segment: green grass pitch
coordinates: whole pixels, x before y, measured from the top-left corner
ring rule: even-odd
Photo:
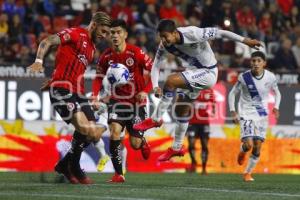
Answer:
[[[106,180],[110,178],[113,174],[90,174],[96,184],[91,185],[72,185],[65,183],[55,183],[59,178],[53,173],[44,174],[32,173],[18,173],[0,172],[0,200],[51,200],[58,199],[69,200],[73,199],[94,200],[102,199],[106,200],[168,200],[197,200],[202,199],[207,200],[211,199],[246,200],[263,200],[268,199],[272,200],[295,199],[300,199],[300,175],[254,175],[255,181],[250,183],[242,182],[241,175],[233,174],[210,174],[207,176],[202,176],[198,174],[179,174],[175,173],[163,174],[152,174],[126,173],[126,182],[122,184],[116,184],[106,183]]]

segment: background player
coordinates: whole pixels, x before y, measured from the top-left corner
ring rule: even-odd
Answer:
[[[43,40],[39,45],[35,62],[28,68],[32,72],[41,72],[44,70],[43,63],[43,59],[50,48],[54,46],[58,46],[56,55],[55,70],[52,75],[52,79],[43,86],[43,89],[49,89],[51,104],[67,124],[71,123],[75,127],[75,131],[73,135],[71,148],[64,158],[55,166],[55,170],[59,173],[64,174],[69,181],[74,184],[79,182],[85,184],[93,183],[85,174],[81,168],[79,163],[82,151],[86,147],[92,142],[97,142],[106,128],[96,126],[95,121],[94,113],[91,108],[87,99],[84,95],[84,82],[83,75],[88,64],[92,62],[95,49],[95,43],[97,39],[103,39],[109,35],[109,28],[111,21],[110,17],[106,14],[102,12],[96,12],[93,16],[89,25],[85,28],[72,28],[66,29],[56,34],[50,36]]]
[[[261,45],[259,41],[243,37],[229,31],[224,30],[220,30],[217,28],[199,28],[194,26],[182,27],[177,28],[174,21],[166,19],[160,21],[157,30],[161,39],[161,42],[157,51],[154,62],[154,66],[151,72],[151,78],[155,95],[158,97],[162,95],[162,97],[152,117],[134,126],[136,130],[144,131],[150,128],[161,126],[162,122],[161,118],[164,113],[172,102],[173,98],[176,94],[176,89],[183,89],[186,95],[180,95],[177,100],[174,116],[177,118],[177,126],[175,130],[175,139],[171,148],[159,157],[159,161],[166,161],[175,156],[182,156],[184,153],[182,146],[185,134],[187,130],[191,104],[197,97],[200,90],[211,88],[216,83],[218,74],[217,61],[208,41],[220,37],[243,43],[251,47],[256,48]],[[162,92],[158,85],[160,66],[163,56],[167,52],[173,54],[179,58],[184,62],[183,66],[187,68],[186,70],[180,73],[175,73],[168,76]]]
[[[210,129],[209,120],[210,116],[215,113],[215,100],[214,93],[212,89],[206,89],[201,91],[198,97],[194,103],[194,109],[193,116],[189,122],[189,126],[187,131],[188,141],[189,146],[188,147],[189,152],[191,159],[191,166],[187,170],[190,172],[195,172],[197,164],[195,156],[195,142],[198,137],[201,143],[201,150],[202,170],[202,174],[207,176],[207,171],[206,169],[208,157],[208,145]]]
[[[129,84],[128,84],[114,88],[109,102],[108,111],[109,115],[108,120],[111,137],[110,146],[111,159],[115,170],[115,174],[110,181],[113,182],[124,182],[125,180],[122,170],[121,160],[121,140],[120,135],[125,126],[130,135],[129,139],[131,146],[135,149],[141,149],[142,155],[144,159],[148,159],[150,155],[150,149],[144,137],[144,131],[136,131],[132,128],[134,124],[146,118],[146,109],[147,93],[151,90],[152,86],[150,81],[146,86],[144,78],[144,70],[150,71],[152,66],[152,59],[144,53],[139,47],[125,43],[128,35],[125,20],[114,20],[111,25],[111,34],[112,48],[107,49],[101,56],[97,68],[97,77],[93,83],[93,93],[96,106],[96,98],[102,85],[102,80],[111,64],[116,63],[124,64],[128,68],[130,73]]]
[[[109,155],[107,155],[105,148],[105,144],[102,138],[100,138],[99,142],[95,143],[94,144],[94,145],[96,149],[99,154],[99,158],[97,166],[97,170],[101,173],[104,169],[106,164],[110,159]],[[99,107],[97,111],[95,112],[95,116],[97,121],[97,125],[99,125],[107,127],[107,118],[108,120],[107,106],[105,103],[101,102],[99,102]],[[123,173],[125,174],[126,169],[127,151],[126,147],[122,144],[121,146],[122,158],[122,165]],[[125,132],[124,130],[121,134],[122,141],[124,136],[125,136]],[[100,99],[103,100],[103,99],[109,97],[107,96],[101,96]]]
[[[248,163],[243,176],[244,181],[254,181],[251,175],[252,171],[258,162],[262,143],[265,139],[268,125],[268,97],[271,90],[275,91],[275,106],[272,111],[277,119],[279,116],[279,107],[281,96],[277,84],[276,76],[271,72],[265,69],[266,65],[266,59],[264,53],[257,51],[251,54],[251,69],[239,75],[237,82],[229,93],[229,101],[228,99],[231,114],[235,123],[240,123],[241,129],[241,139],[242,143],[239,155],[238,156],[238,164],[242,165],[245,160],[246,152],[252,149],[252,154],[249,159]],[[235,110],[235,98],[238,94],[239,92],[240,96],[238,106],[238,114]]]

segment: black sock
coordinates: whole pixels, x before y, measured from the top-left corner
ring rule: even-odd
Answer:
[[[116,173],[120,175],[122,175],[123,174],[122,169],[122,165],[121,148],[121,140],[110,140],[110,149],[111,159]]]
[[[71,144],[71,148],[66,156],[69,154],[70,154],[70,158],[72,163],[79,164],[80,159],[82,151],[91,143],[89,141],[88,143],[86,136],[75,130],[73,136]]]

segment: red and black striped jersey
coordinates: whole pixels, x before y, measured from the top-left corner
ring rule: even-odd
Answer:
[[[144,53],[142,49],[134,45],[126,44],[126,48],[123,52],[119,53],[115,51],[111,48],[107,49],[101,56],[99,59],[97,69],[97,77],[93,83],[93,95],[97,97],[102,84],[102,80],[106,74],[107,71],[111,64],[116,63],[120,63],[124,65],[128,68],[129,72],[129,83],[119,87],[115,88],[115,90],[112,94],[111,98],[123,102],[136,103],[135,95],[142,91],[148,93],[152,88],[151,81],[146,84],[146,81],[144,75],[144,70],[151,71],[152,65],[153,64],[152,60],[148,55]]]
[[[58,48],[56,55],[55,70],[52,75],[52,79],[51,84],[52,87],[59,87],[67,89],[74,93],[83,94],[84,92],[84,78],[83,76],[87,66],[92,62],[95,50],[95,46],[90,37],[87,30],[83,28],[77,27],[75,28],[69,28],[62,31],[56,34],[60,37],[61,43]]]

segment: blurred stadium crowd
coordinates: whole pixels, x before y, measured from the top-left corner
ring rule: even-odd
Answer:
[[[108,13],[114,18],[121,18],[126,20],[129,26],[129,36],[128,41],[141,47],[153,58],[157,47],[158,39],[155,34],[155,29],[159,19],[168,18],[176,20],[179,26],[192,25],[201,27],[216,26],[246,36],[258,39],[265,43],[265,49],[269,62],[269,70],[280,72],[300,72],[300,0],[180,0],[147,0],[143,1],[137,0],[56,0],[0,0],[0,64],[15,63],[26,66],[34,61],[37,44],[48,35],[59,31],[67,27],[87,25],[93,12],[104,11]],[[233,68],[238,70],[242,70],[248,67],[250,51],[230,41],[223,41],[215,40],[212,44],[218,58],[221,69]],[[180,64],[171,54],[165,61],[165,65],[170,69],[177,69]],[[108,46],[108,42],[99,42],[95,58]],[[54,62],[54,55],[50,53],[46,60],[49,65]]]

